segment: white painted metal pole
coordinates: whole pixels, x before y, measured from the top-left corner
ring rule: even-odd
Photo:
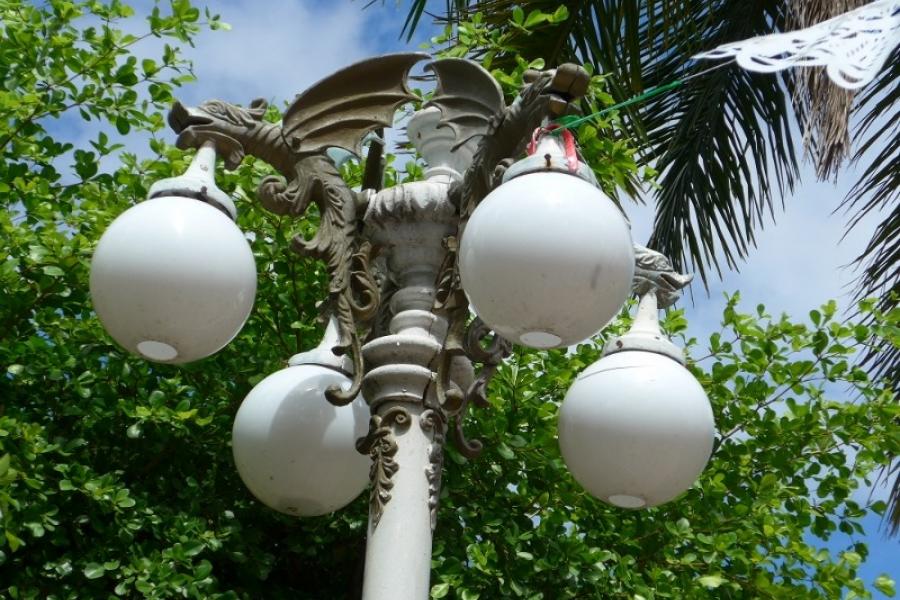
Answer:
[[[453,137],[438,129],[438,111],[419,111],[409,122],[408,133],[430,166],[423,181],[404,184],[378,192],[369,202],[365,218],[367,236],[386,250],[388,275],[398,288],[390,300],[390,332],[367,343],[363,348],[366,371],[361,392],[373,411],[370,430],[361,447],[373,457],[372,484],[363,595],[364,600],[425,600],[429,597],[432,538],[440,487],[446,417],[436,403],[436,367],[447,332],[447,319],[432,313],[437,276],[446,254],[444,238],[457,233],[459,215],[447,196],[452,177],[460,177],[451,166]],[[471,365],[463,378],[471,380]],[[464,381],[454,381],[453,385],[469,385]]]
[[[412,285],[399,290],[394,297],[395,315],[391,323],[391,334],[366,344],[364,352],[369,370],[364,381],[364,394],[377,416],[373,457],[372,498],[370,509],[363,595],[364,600],[426,600],[429,594],[432,535],[432,508],[436,508],[440,483],[444,421],[424,403],[434,395],[432,362],[440,351],[446,331],[446,322],[423,308],[432,302],[433,289],[425,285]]]
[[[397,451],[395,458],[399,468],[393,477],[394,484],[389,501],[377,523],[370,514],[363,594],[364,600],[426,600],[429,595],[430,569],[432,545],[432,531],[430,525],[429,492],[425,474],[428,467],[429,448],[431,444],[428,433],[420,426],[420,411],[413,409],[407,430],[397,437]]]

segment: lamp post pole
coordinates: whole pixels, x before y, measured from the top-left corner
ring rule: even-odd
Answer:
[[[370,200],[365,218],[365,233],[377,244],[385,248],[386,272],[396,287],[386,308],[391,315],[388,332],[367,342],[362,349],[366,370],[361,389],[372,413],[369,433],[356,446],[372,458],[370,505],[363,596],[366,600],[428,598],[432,539],[440,487],[446,417],[436,400],[434,366],[443,349],[448,327],[447,319],[434,313],[435,282],[444,257],[443,239],[454,233],[458,219],[447,193],[453,180],[445,164],[443,169],[429,169],[423,182],[380,191]],[[410,128],[424,136],[434,129],[436,118],[427,130],[419,125],[422,115],[415,115]],[[458,372],[458,385],[466,385],[471,375],[471,366]],[[433,154],[428,164],[441,165]]]
[[[288,367],[262,380],[246,398],[234,421],[233,446],[238,472],[258,499],[280,511],[299,516],[324,515],[350,502],[365,484],[362,454],[369,457],[370,500],[363,596],[364,600],[422,600],[428,597],[432,539],[437,520],[445,440],[452,440],[462,455],[475,458],[482,442],[466,439],[461,424],[470,405],[487,406],[486,384],[515,341],[538,348],[562,347],[590,337],[616,314],[632,288],[635,256],[625,217],[599,190],[591,169],[580,161],[572,133],[552,134],[548,121],[566,114],[589,88],[585,69],[569,64],[547,71],[526,73],[526,85],[509,107],[497,82],[475,62],[446,58],[429,64],[439,83],[431,99],[410,118],[408,137],[427,165],[424,180],[381,189],[369,163],[366,178],[375,188],[353,191],[345,183],[325,151],[337,147],[360,154],[362,140],[373,130],[390,125],[398,105],[416,99],[405,83],[410,68],[428,55],[411,53],[375,57],[339,71],[298,96],[278,124],[265,120],[266,103],[258,99],[245,108],[214,100],[192,108],[176,103],[168,116],[179,146],[200,151],[187,175],[153,185],[151,200],[128,211],[103,235],[92,265],[92,292],[100,318],[120,344],[152,361],[178,363],[210,355],[231,339],[249,312],[255,281],[250,267],[235,275],[231,264],[253,265],[249,247],[234,223],[235,209],[211,178],[215,154],[232,170],[249,154],[270,163],[280,175],[263,178],[255,195],[264,208],[281,215],[302,216],[313,202],[318,208],[319,226],[313,238],[295,237],[291,247],[300,255],[325,261],[330,275],[329,295],[322,308],[329,325],[318,348],[292,356]],[[640,248],[635,292],[667,289],[666,305],[685,284],[660,255]],[[157,251],[157,239],[178,237],[170,250],[177,277],[146,263]],[[630,484],[607,495],[652,504],[658,498]],[[130,305],[117,302],[123,290],[139,289],[141,323],[129,317]],[[697,476],[693,465],[665,491],[679,493]],[[712,414],[696,431],[700,469]],[[220,329],[190,315],[227,313],[230,319]],[[157,331],[169,319],[166,310],[188,314],[180,327]],[[595,483],[594,465],[582,461],[574,475]],[[591,381],[579,387],[588,404],[573,410],[591,416]],[[504,214],[475,212],[488,195]],[[568,428],[572,440],[590,434],[577,418]],[[665,355],[651,326],[649,352]],[[656,305],[646,299],[642,311],[652,326]],[[197,236],[203,237],[202,258],[189,245]],[[362,397],[369,406],[368,424],[359,419]],[[144,213],[154,217],[152,232],[143,231]],[[517,264],[495,260],[495,255],[516,256]],[[310,473],[333,484],[326,492]],[[691,397],[702,413],[705,395]],[[529,157],[509,167],[528,147]],[[202,282],[187,291],[183,282]],[[204,344],[195,344],[200,325]],[[480,317],[470,318],[470,301]],[[355,453],[346,449],[355,436]]]

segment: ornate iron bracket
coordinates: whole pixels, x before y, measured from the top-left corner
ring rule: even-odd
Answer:
[[[639,298],[651,292],[655,292],[659,308],[666,308],[674,304],[681,297],[681,290],[687,286],[693,279],[693,274],[681,274],[676,271],[671,262],[665,255],[640,245],[634,244],[635,269],[632,287],[634,294]]]
[[[661,332],[659,325],[658,310],[672,305],[681,296],[681,290],[689,284],[694,275],[677,273],[668,258],[660,253],[635,244],[636,263],[632,289],[639,299],[638,310],[631,328],[623,335],[609,340],[604,349],[604,355],[631,350],[651,352],[667,356],[684,365],[685,360],[684,351]]]
[[[433,532],[436,527],[442,476],[443,460],[443,448],[447,423],[444,411],[428,408],[420,416],[420,428],[427,434],[431,434],[431,442],[428,448],[428,459],[429,463],[426,469],[426,477],[428,481],[430,520],[431,529]]]
[[[339,326],[339,340],[333,349],[336,355],[351,354],[354,366],[353,381],[348,391],[333,386],[325,395],[335,405],[348,404],[359,392],[364,371],[360,348],[360,340],[379,306],[379,289],[371,272],[372,247],[357,236],[360,221],[356,194],[348,188],[324,150],[330,147],[340,147],[359,154],[362,139],[371,131],[392,124],[395,111],[400,105],[416,98],[407,86],[406,78],[410,67],[427,56],[418,52],[377,57],[358,63],[331,75],[299,95],[285,112],[281,125],[264,121],[267,105],[264,100],[254,100],[247,109],[214,99],[192,108],[175,103],[169,115],[169,124],[178,133],[177,144],[180,148],[198,147],[211,141],[224,156],[227,169],[235,169],[246,155],[252,155],[272,165],[284,177],[268,176],[262,180],[257,191],[258,200],[268,210],[281,215],[302,216],[312,202],[319,208],[320,224],[313,238],[294,237],[292,248],[301,255],[323,260],[327,265],[330,277],[327,311],[335,315]]]
[[[436,395],[439,409],[453,422],[452,438],[459,451],[468,458],[475,459],[483,449],[483,444],[478,440],[467,440],[463,430],[463,422],[470,403],[485,409],[489,404],[486,396],[488,383],[501,363],[512,352],[512,344],[488,328],[477,316],[469,323],[468,302],[460,286],[457,265],[458,241],[451,235],[444,242],[447,253],[439,275],[434,311],[445,315],[449,322],[449,328],[443,349],[438,361],[436,376]],[[475,363],[480,363],[482,367],[476,378],[465,391],[451,388],[450,373],[453,359],[462,355]],[[487,345],[482,345],[485,338],[490,340]]]

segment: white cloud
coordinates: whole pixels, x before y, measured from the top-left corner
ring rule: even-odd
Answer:
[[[195,37],[193,48],[179,43],[184,57],[191,60],[197,80],[173,91],[176,98],[190,105],[214,98],[245,105],[254,98],[262,97],[281,106],[321,78],[356,61],[383,51],[378,49],[385,36],[384,23],[373,22],[372,16],[379,11],[362,11],[362,4],[354,2],[300,2],[288,0],[274,0],[263,3],[250,0],[227,0],[211,4],[210,11],[221,15],[222,20],[232,26],[231,31],[203,31]],[[124,150],[142,156],[149,155],[148,135],[134,132],[120,136],[111,125],[83,121],[74,113],[46,123],[51,131],[70,140],[77,148],[87,149],[101,130],[114,142],[124,144]],[[139,35],[146,32],[146,17],[153,5],[149,2],[137,2],[135,16],[118,24],[125,32]],[[175,44],[172,40],[151,37],[135,45],[132,52],[138,59],[151,58],[158,60],[166,43]],[[102,159],[102,170],[114,170],[120,159],[115,154]],[[67,155],[58,162],[68,181],[76,178],[67,170],[72,158]],[[174,143],[174,132],[162,131],[158,135]],[[85,17],[84,25],[90,24],[91,19]]]
[[[356,61],[376,53],[377,36],[370,35],[371,24],[360,3],[340,2],[298,2],[294,0],[276,0],[261,2],[243,0],[216,3],[212,7],[233,29],[228,32],[205,32],[195,38],[195,48],[185,53],[193,60],[198,82],[183,89],[181,95],[192,104],[212,97],[244,105],[257,96],[281,102],[289,101],[298,93],[325,76]]]

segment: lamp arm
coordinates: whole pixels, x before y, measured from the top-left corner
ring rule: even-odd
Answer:
[[[505,164],[521,154],[535,129],[541,126],[546,118],[562,115],[574,108],[573,104],[587,92],[590,76],[582,67],[567,62],[553,70],[526,72],[525,78],[528,83],[512,104],[494,116],[478,146],[471,165],[467,170],[462,181],[450,190],[450,200],[459,207],[461,219],[466,220],[476,207],[493,188],[499,179],[497,171],[505,169]]]
[[[375,250],[357,235],[359,219],[356,194],[347,187],[334,165],[324,152],[298,153],[287,143],[282,126],[263,120],[267,105],[263,100],[254,101],[246,108],[213,99],[194,108],[175,103],[169,114],[169,124],[178,133],[177,144],[180,148],[198,148],[213,144],[217,152],[223,156],[226,168],[235,170],[246,155],[257,157],[274,167],[284,177],[266,176],[259,184],[256,196],[263,207],[277,214],[301,217],[312,202],[318,206],[321,223],[312,239],[296,236],[291,247],[300,255],[325,261],[329,272],[329,299],[323,306],[323,314],[331,314],[337,321],[339,334],[332,349],[336,357],[350,356],[354,382],[347,391],[336,388],[328,390],[327,397],[334,405],[348,404],[358,393],[363,373],[360,342],[379,305],[379,291],[369,265]]]

